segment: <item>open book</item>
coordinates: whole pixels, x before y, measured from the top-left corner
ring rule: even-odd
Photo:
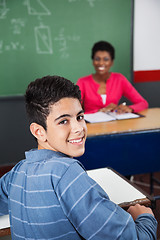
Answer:
[[[87,122],[91,123],[104,122],[116,120],[129,119],[133,118],[137,118],[142,117],[142,115],[135,113],[128,113],[118,114],[115,112],[110,112],[106,113],[102,112],[98,112],[90,114],[85,114],[84,117]]]
[[[111,201],[112,201],[120,206],[125,209],[126,209],[130,206],[135,204],[138,203],[142,205],[151,206],[153,200],[150,196],[139,189],[122,176],[110,168],[99,168],[101,169],[88,170],[87,173],[90,177],[98,183],[108,195]]]

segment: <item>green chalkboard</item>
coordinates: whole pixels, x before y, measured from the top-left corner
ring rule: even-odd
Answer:
[[[106,40],[110,42],[115,46],[116,52],[116,58],[112,70],[124,74],[130,81],[131,71],[131,4],[131,0],[0,0],[0,96],[5,96],[23,94],[29,82],[39,77],[56,74],[63,76],[75,82],[81,77],[91,73],[94,71],[90,57],[92,45],[97,41],[102,40]]]

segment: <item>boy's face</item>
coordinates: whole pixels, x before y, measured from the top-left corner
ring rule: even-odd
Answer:
[[[86,124],[84,118],[84,113],[82,109],[81,105],[78,99],[72,98],[64,98],[62,99],[51,106],[50,113],[47,118],[46,125],[47,123],[47,130],[45,131],[46,137],[44,148],[50,149],[56,151],[61,152],[72,157],[76,157],[80,156],[84,153],[85,149],[85,142],[87,134],[87,129]]]

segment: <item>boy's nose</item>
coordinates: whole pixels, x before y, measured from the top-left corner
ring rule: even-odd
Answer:
[[[72,123],[72,131],[75,132],[79,132],[83,131],[83,126],[77,121],[76,121]]]

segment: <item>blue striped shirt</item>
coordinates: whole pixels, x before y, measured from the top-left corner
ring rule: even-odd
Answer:
[[[74,240],[85,239],[92,240],[109,239],[114,240],[123,239],[130,240],[156,239],[156,231],[157,223],[154,217],[149,214],[143,214],[139,216],[135,223],[130,215],[118,206],[109,200],[108,195],[103,191],[99,185],[88,176],[83,167],[78,161],[68,157],[64,154],[45,149],[43,150],[33,150],[26,153],[26,159],[21,161],[9,172],[0,179],[0,215],[9,214],[10,219],[12,239],[26,239],[30,240],[37,239],[41,240],[45,239],[52,240]]]

